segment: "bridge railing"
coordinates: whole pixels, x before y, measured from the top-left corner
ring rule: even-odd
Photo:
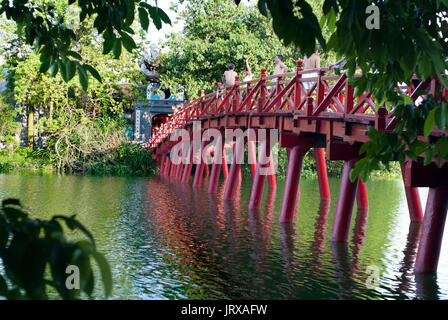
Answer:
[[[376,120],[376,126],[378,130],[392,130],[399,119],[395,118],[393,110],[389,114],[384,106],[378,107],[372,98],[370,92],[365,92],[357,98],[354,97],[354,90],[348,81],[346,74],[338,75],[329,75],[330,68],[325,68],[302,70],[302,61],[298,61],[296,71],[277,75],[266,76],[266,69],[261,69],[261,78],[245,82],[240,82],[238,76],[233,87],[224,88],[220,85],[216,91],[205,95],[203,90],[199,99],[191,99],[190,103],[178,109],[156,130],[148,143],[147,148],[155,148],[175,130],[197,120],[231,114],[283,114],[288,113],[305,115],[310,118],[324,116],[350,117],[367,119]],[[432,85],[431,80],[426,80],[413,89],[405,85],[396,87],[404,94],[408,94],[415,102],[419,97],[418,93]],[[359,77],[360,73],[354,76]]]

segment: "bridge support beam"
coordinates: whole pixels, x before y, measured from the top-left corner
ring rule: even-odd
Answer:
[[[217,192],[222,165],[222,161],[218,161],[223,158],[223,152],[218,149],[215,149],[214,156],[210,177],[208,191],[209,194],[213,194],[217,193]]]
[[[358,211],[359,210],[368,210],[369,208],[368,198],[366,184],[360,179],[359,178],[357,192],[356,198]]]
[[[194,145],[192,140],[190,143],[190,146],[188,152],[187,160],[185,166],[184,165],[184,170],[182,178],[182,182],[184,183],[188,183],[191,175],[191,172],[193,163],[193,157],[194,149],[193,151]]]
[[[418,188],[416,187],[407,186],[405,182],[405,168],[404,164],[401,168],[404,187],[407,203],[411,222],[419,223],[423,222],[423,214],[421,202]]]
[[[249,206],[249,210],[258,210],[261,208],[261,204],[262,196],[264,191],[264,187],[266,179],[266,176],[263,171],[267,170],[267,165],[268,167],[270,163],[266,164],[261,163],[260,159],[266,154],[266,143],[262,143],[260,146],[258,160],[255,175],[251,191]]]
[[[448,184],[436,187],[431,187],[429,190],[428,197],[423,222],[415,265],[415,273],[419,273],[432,274],[437,272],[437,268],[442,240],[448,205]]]
[[[248,149],[248,159],[251,171],[253,181],[254,181],[256,174],[257,166],[256,153],[255,146],[255,142],[251,140],[249,140],[247,141]]]
[[[196,165],[196,169],[194,178],[193,183],[193,187],[200,187],[204,173],[205,166],[207,165],[205,162],[205,161],[202,156],[202,155],[207,143],[206,141],[203,141],[201,146],[200,155],[200,163]]]
[[[171,161],[167,156],[167,161],[165,171],[165,175],[168,176],[169,176],[170,172],[171,165]]]
[[[164,170],[166,162],[166,156],[164,153],[161,158],[159,173],[159,176],[163,176],[164,174]]]
[[[299,185],[302,165],[303,159],[306,149],[299,145],[295,145],[297,146],[292,147],[290,152],[288,165],[288,169],[287,173],[281,212],[280,218],[280,222],[285,223],[289,223],[293,221],[294,217],[297,207],[299,196]]]
[[[177,165],[177,169],[176,174],[175,176],[178,181],[181,181],[182,177],[183,169],[183,163],[181,158],[181,162]]]
[[[226,156],[226,152],[225,147],[223,147],[222,162],[222,168],[223,176],[226,180],[228,178],[229,174],[227,162]]]
[[[276,187],[276,180],[274,164],[273,158],[271,153],[269,157],[269,171],[268,180],[268,184],[270,188],[275,189]]]
[[[230,200],[234,199],[236,191],[239,182],[241,178],[241,164],[244,154],[244,138],[237,139],[235,149],[233,154],[233,158],[224,194],[224,200]]]
[[[358,184],[359,178],[356,179],[355,182],[351,182],[349,176],[350,176],[350,172],[353,168],[357,160],[353,159],[351,160],[345,161],[341,179],[341,181],[338,199],[332,232],[331,239],[332,242],[347,242],[348,240],[350,225]]]
[[[325,153],[324,148],[314,148],[314,155],[316,163],[316,167],[318,179],[320,193],[321,201],[325,200],[326,201],[332,200],[331,199],[330,191],[328,181],[326,162],[325,159]]]
[[[170,172],[170,177],[175,177],[175,175],[177,171],[176,172],[177,168],[177,165],[172,162]]]

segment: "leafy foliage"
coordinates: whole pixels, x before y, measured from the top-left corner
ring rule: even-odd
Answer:
[[[24,43],[34,47],[40,54],[40,72],[44,73],[51,69],[52,77],[59,73],[64,81],[68,82],[77,74],[82,89],[87,91],[88,83],[88,73],[101,82],[100,74],[85,61],[85,57],[79,54],[76,49],[79,44],[78,32],[86,20],[93,19],[93,25],[90,31],[95,30],[98,37],[103,36],[103,53],[106,54],[112,51],[116,59],[120,58],[123,47],[130,52],[137,47],[133,37],[135,33],[133,24],[137,10],[141,27],[147,32],[150,18],[158,30],[162,27],[162,23],[172,23],[164,11],[143,1],[127,0],[95,0],[91,1],[83,0],[69,0],[67,5],[66,1],[28,0],[11,2],[5,1],[0,2],[0,14],[5,14],[8,19],[16,22],[19,33],[23,35]],[[66,16],[71,12],[75,12],[79,21],[79,26],[75,27],[67,21]],[[70,6],[77,2],[77,6]]]
[[[393,159],[403,160],[406,155],[413,159],[425,150],[425,163],[429,163],[433,156],[438,155],[443,157],[448,149],[443,139],[431,140],[424,146],[420,140],[413,139],[420,128],[416,123],[420,125],[424,122],[427,129],[432,128],[436,118],[442,124],[442,119],[436,117],[435,113],[444,114],[440,99],[436,102],[439,106],[434,113],[427,113],[428,109],[404,112],[409,109],[407,100],[395,90],[398,83],[409,83],[414,73],[418,79],[424,80],[438,76],[443,85],[447,86],[448,82],[445,76],[439,76],[447,70],[448,38],[448,1],[440,0],[421,1],[417,0],[390,1],[374,0],[327,0],[319,2],[322,15],[319,26],[315,12],[309,11],[309,4],[315,1],[285,0],[259,0],[258,4],[261,12],[266,15],[271,12],[274,28],[279,37],[288,43],[293,43],[301,48],[307,54],[311,53],[315,43],[319,42],[322,47],[335,52],[339,58],[346,58],[346,72],[355,88],[355,95],[359,96],[365,91],[371,92],[378,105],[386,104],[389,110],[393,104],[402,114],[402,122],[393,133],[377,133],[371,128],[369,135],[375,142],[392,141],[397,149],[382,144],[375,146],[368,144],[362,151],[370,150],[360,162],[351,177],[361,172],[365,181],[370,171],[377,167],[379,162],[386,162]],[[379,9],[380,29],[370,29],[366,27],[366,8],[373,4]],[[331,34],[328,40],[320,35],[323,26],[328,28]],[[362,76],[355,79],[354,75],[357,69],[362,70]],[[406,127],[412,132],[399,132]],[[405,156],[396,154],[406,149]]]
[[[94,240],[91,234],[75,217],[55,216],[49,220],[31,219],[23,209],[19,201],[15,199],[5,199],[0,208],[0,254],[5,272],[5,276],[0,275],[0,295],[9,299],[48,299],[49,287],[53,288],[62,299],[77,299],[83,293],[91,297],[95,284],[95,280],[91,265],[91,258],[95,260],[100,269],[106,297],[110,296],[112,291],[112,276],[109,265],[103,255],[97,251]],[[67,274],[66,270],[69,265],[74,265],[78,267],[80,272],[79,276],[80,284],[79,289],[68,289],[66,285]],[[82,233],[87,239],[75,241],[66,239],[63,225],[70,230],[76,230]]]
[[[83,56],[94,74],[97,70],[101,73],[103,82],[94,78],[89,80],[89,86],[86,91],[82,85],[73,79],[65,83],[61,74],[51,75],[39,72],[41,62],[38,54],[32,50],[25,59],[15,59],[13,64],[9,62],[9,92],[13,92],[15,100],[21,113],[30,116],[33,109],[44,111],[36,128],[45,138],[45,161],[44,166],[51,165],[60,171],[85,172],[97,164],[113,165],[116,160],[119,146],[129,143],[124,133],[126,122],[121,119],[124,109],[131,109],[136,100],[142,98],[145,79],[138,68],[136,51],[132,54],[126,52],[122,53],[119,59],[114,59],[112,54],[98,55],[103,43],[90,31],[95,21],[85,20],[77,35],[79,42],[77,53]],[[14,122],[13,116],[9,115],[8,122]],[[5,170],[10,170],[15,164],[11,163]],[[74,73],[75,69],[68,68],[67,72]],[[26,162],[37,157],[27,157]],[[8,109],[14,109],[12,101]],[[88,77],[80,75],[87,82]]]
[[[441,132],[448,127],[448,110],[446,106],[446,99],[442,99],[435,101],[433,97],[429,97],[416,109],[412,103],[405,105],[400,105],[395,108],[395,116],[403,118],[392,132],[379,132],[372,128],[368,131],[369,141],[363,144],[360,150],[361,154],[365,153],[365,157],[358,161],[351,173],[351,179],[355,179],[359,175],[365,182],[371,171],[379,168],[381,164],[389,167],[389,161],[398,161],[403,163],[406,157],[414,161],[418,161],[418,158],[424,158],[424,165],[428,165],[434,158],[440,167],[442,160],[448,159],[448,138],[446,134],[442,134],[440,138],[428,138],[435,125]]]

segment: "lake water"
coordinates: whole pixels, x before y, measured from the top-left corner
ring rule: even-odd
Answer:
[[[444,238],[437,276],[416,277],[412,270],[416,252],[419,228],[419,224],[410,224],[402,182],[398,179],[374,179],[367,184],[370,206],[369,212],[354,212],[350,236],[348,244],[333,244],[329,242],[340,180],[330,178],[331,203],[320,203],[317,181],[312,179],[302,179],[299,207],[296,224],[278,224],[284,185],[284,181],[278,181],[278,188],[273,193],[266,185],[262,209],[255,212],[248,212],[251,183],[251,177],[245,177],[235,201],[223,202],[223,184],[216,195],[208,195],[206,185],[199,189],[165,178],[82,177],[66,176],[0,175],[0,199],[12,197],[21,199],[34,217],[48,218],[54,215],[76,215],[93,233],[100,251],[105,254],[113,270],[114,286],[112,299],[448,299],[448,235]],[[95,292],[95,298],[102,298],[102,289],[99,283]],[[421,189],[422,205],[426,202],[427,190]],[[377,271],[379,275],[378,282],[371,281]]]

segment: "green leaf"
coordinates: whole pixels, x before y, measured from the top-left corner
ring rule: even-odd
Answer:
[[[122,50],[121,44],[121,40],[122,39],[118,38],[114,40],[113,50],[114,58],[117,59],[120,57],[121,53],[121,48]]]
[[[67,54],[67,56],[72,56],[72,57],[81,61],[82,59],[82,58],[77,52],[73,51],[68,51]]]
[[[68,81],[72,79],[74,76],[76,72],[76,63],[74,61],[70,60],[69,59],[65,65],[67,77]]]
[[[6,297],[8,292],[8,287],[6,282],[4,278],[0,275],[0,296]]]
[[[427,143],[424,142],[419,140],[416,140],[409,146],[410,150],[417,156],[424,152],[427,147]]]
[[[435,117],[436,109],[433,109],[429,114],[426,120],[425,119],[424,130],[424,136],[427,137],[430,135],[433,129],[435,122]]]
[[[128,52],[133,52],[131,51],[137,47],[135,42],[134,41],[130,36],[123,32],[122,34],[121,32],[123,46],[125,47]]]
[[[160,8],[158,8],[159,10],[159,15],[162,21],[168,24],[171,24],[171,21],[168,15]]]
[[[47,59],[46,59],[42,62],[40,67],[39,70],[40,73],[43,73],[47,72],[50,66],[50,59],[48,56]]]
[[[424,164],[425,166],[431,163],[434,157],[435,153],[435,149],[433,148],[428,148],[430,149],[426,150],[424,160]]]
[[[105,292],[105,296],[108,297],[112,294],[112,275],[110,267],[107,261],[102,254],[96,251],[95,250],[92,254],[92,255],[96,261],[100,269]]]
[[[266,5],[266,0],[259,0],[258,3],[258,8],[262,15],[264,15],[266,18],[268,15]]]
[[[52,67],[51,70],[50,75],[51,77],[55,77],[57,74],[59,70],[59,66],[58,62],[55,62]]]
[[[16,199],[15,199],[9,198],[11,199],[6,199],[2,201],[2,207],[5,208],[6,206],[13,205],[21,207],[21,205],[20,200]]]
[[[112,50],[114,43],[114,37],[111,36],[107,30],[103,33],[104,42],[103,45],[103,54],[107,54]]]
[[[84,64],[83,66],[85,70],[86,70],[97,80],[101,83],[102,83],[102,79],[100,75],[96,69],[91,66],[87,64]]]
[[[138,8],[139,17],[142,28],[146,31],[148,30],[149,24],[148,12],[143,8],[141,7]]]
[[[66,223],[67,227],[71,230],[78,229],[81,231],[90,239],[93,246],[95,249],[95,244],[94,239],[92,235],[80,222],[75,219],[75,216],[68,217],[64,216],[55,216],[51,219],[54,220],[62,220]],[[84,70],[85,77],[87,75]]]
[[[69,82],[68,81],[66,70],[64,63],[60,60],[58,60],[58,68],[61,74],[61,76],[65,82]]]
[[[87,91],[88,87],[88,77],[86,72],[82,66],[78,66],[77,72],[78,74],[79,82],[83,90],[83,91]]]
[[[447,105],[443,104],[437,109],[435,116],[435,121],[438,128],[442,131],[445,129],[446,121],[446,106]]]

